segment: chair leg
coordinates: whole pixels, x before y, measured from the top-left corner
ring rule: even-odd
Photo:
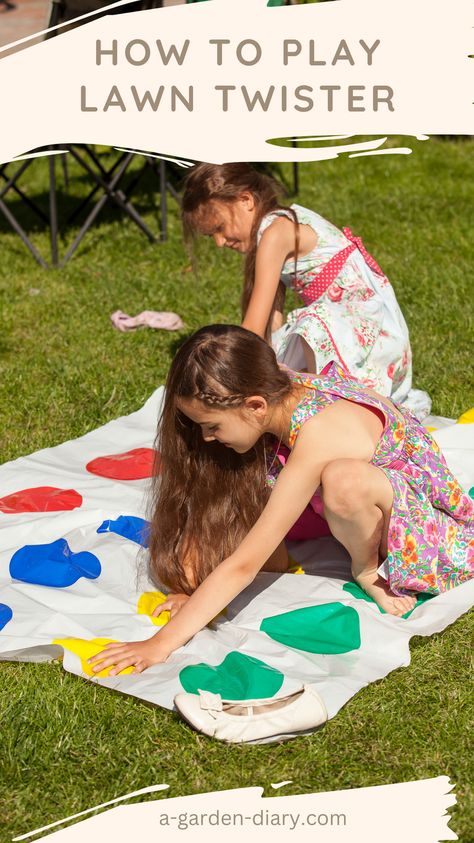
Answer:
[[[67,162],[67,155],[65,154],[61,154],[60,156],[62,169],[63,173],[64,182],[66,190],[70,189],[69,188],[69,176]]]
[[[43,221],[47,223],[49,222],[48,218],[43,212],[39,206],[26,196],[16,183],[21,176],[32,164],[32,160],[26,160],[12,176],[8,177],[5,172],[5,166],[0,169],[0,175],[6,182],[0,190],[0,198],[3,198],[10,189],[14,191]]]
[[[166,183],[166,188],[167,190],[175,200],[180,207],[181,205],[181,200],[179,195],[172,183],[168,180]]]
[[[0,190],[0,210],[38,263],[44,268],[48,269],[48,265],[44,260],[29,238],[22,227],[3,200],[3,198],[9,190],[13,190],[41,219],[47,223],[49,222],[47,217],[37,205],[33,202],[17,187],[16,182],[25,171],[32,163],[31,159],[23,162],[16,172],[12,176],[8,177],[4,171],[4,167],[0,170],[0,174],[5,181],[5,183]]]
[[[48,29],[51,30],[51,28],[57,26],[61,22],[64,10],[63,7],[62,0],[52,0],[52,4],[50,18],[48,24]],[[46,34],[45,39],[48,39],[57,35],[56,31],[48,31]]]
[[[47,224],[49,221],[47,215],[42,210],[39,206],[38,206],[16,185],[15,180],[19,177],[20,173],[18,172],[10,182],[10,184],[5,191],[0,191],[0,197],[10,189],[15,192],[24,203]],[[9,180],[3,171],[0,171],[0,175],[7,181]]]
[[[164,160],[160,158],[159,165],[160,197],[161,234],[160,237],[161,242],[165,242],[167,239],[167,195],[166,164]]]
[[[0,199],[0,209],[14,230],[20,237],[22,241],[29,250],[35,259],[43,268],[48,269],[48,265],[36,249],[22,228],[1,198]]]
[[[293,193],[294,195],[298,195],[299,191],[299,166],[298,162],[294,162],[293,165]]]
[[[57,268],[58,265],[58,245],[57,247],[58,233],[57,206],[55,164],[55,156],[51,155],[49,158],[49,169],[50,181],[49,196],[50,218],[50,231],[51,255],[52,265]]]
[[[293,192],[296,196],[299,192],[299,167],[298,162],[294,162],[292,167],[293,171]],[[292,147],[297,148],[297,142],[294,140],[291,141]]]

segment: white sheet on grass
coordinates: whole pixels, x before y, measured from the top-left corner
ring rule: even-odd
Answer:
[[[85,471],[86,462],[96,457],[152,445],[163,389],[158,389],[138,412],[122,417],[74,441],[24,457],[0,467],[0,497],[31,487],[46,486],[73,488],[83,496],[82,506],[74,511],[0,515],[0,602],[14,613],[0,631],[0,660],[46,661],[62,655],[64,650],[52,641],[72,637],[86,640],[101,637],[127,641],[146,639],[158,630],[147,615],[137,614],[137,601],[142,592],[157,590],[137,568],[137,558],[147,555],[136,543],[113,533],[96,533],[103,521],[125,515],[144,517],[148,480],[118,481],[99,477]],[[183,690],[179,672],[186,666],[204,663],[215,669],[231,651],[254,658],[281,672],[284,676],[278,695],[289,692],[305,682],[314,686],[325,702],[330,718],[363,686],[410,662],[409,640],[412,635],[428,635],[446,628],[473,604],[474,581],[421,604],[407,620],[381,614],[375,604],[362,600],[343,590],[344,583],[350,580],[348,560],[340,545],[328,538],[293,546],[293,554],[311,576],[259,574],[254,583],[228,606],[227,614],[173,654],[167,663],[152,667],[142,674],[88,679],[171,709],[175,694]],[[259,629],[263,619],[299,609],[336,602],[357,611],[361,645],[340,654],[315,653],[280,644]],[[80,578],[75,584],[63,588],[32,584],[12,579],[8,569],[13,554],[22,546],[48,543],[64,537],[74,552],[89,551],[101,561],[101,575],[95,579]],[[455,473],[467,489],[474,485],[474,425],[456,425],[448,420],[432,419],[426,422],[439,428],[434,434]],[[65,649],[63,666],[69,671],[84,676],[79,656]],[[245,690],[245,664],[242,676],[236,678]]]

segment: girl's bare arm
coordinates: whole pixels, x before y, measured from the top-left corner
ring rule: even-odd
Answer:
[[[134,663],[138,672],[155,663],[164,661],[170,653],[185,643],[208,623],[254,580],[255,576],[278,546],[305,508],[319,485],[323,468],[334,460],[344,458],[362,459],[370,462],[381,431],[381,423],[368,409],[340,400],[307,422],[300,432],[295,446],[275,485],[269,500],[259,519],[233,554],[222,562],[197,589],[173,619],[149,641],[118,645],[110,645],[96,657],[98,670],[114,664],[113,674]]]
[[[294,224],[288,219],[282,217],[277,219],[264,231],[257,249],[254,286],[242,324],[243,327],[256,333],[261,337],[265,337],[265,331],[279,285],[282,266],[287,258],[294,248],[295,239],[294,230]],[[271,329],[274,330],[282,325],[277,325]]]

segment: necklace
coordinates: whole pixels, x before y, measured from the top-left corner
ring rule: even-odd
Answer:
[[[278,452],[279,452],[283,437],[282,434],[279,439],[278,444],[274,449],[272,461],[269,466],[267,463],[267,453],[266,448],[264,452],[265,456],[265,468],[267,477],[270,473],[272,468],[275,463],[275,461],[278,457]]]
[[[270,465],[267,464],[266,449],[265,450],[265,461],[267,477],[269,475],[275,463],[278,458],[278,454],[283,440],[283,431],[280,435],[276,448],[274,447],[273,453],[273,457]],[[290,439],[291,441],[292,423],[293,418],[296,408],[294,410],[289,412],[290,420],[289,424],[290,430]],[[298,402],[297,407],[300,402]],[[288,410],[288,406],[286,409]],[[276,440],[276,434],[275,437]]]

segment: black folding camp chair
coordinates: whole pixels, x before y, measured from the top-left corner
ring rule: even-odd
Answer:
[[[64,264],[70,258],[106,203],[110,201],[129,216],[152,243],[157,239],[131,202],[130,196],[144,171],[149,168],[154,171],[159,183],[161,224],[160,240],[165,241],[167,234],[167,207],[166,194],[168,187],[177,196],[171,185],[167,185],[165,162],[155,158],[147,157],[138,177],[136,176],[125,192],[121,187],[121,183],[134,158],[134,152],[122,152],[108,168],[103,166],[99,156],[90,145],[65,145],[68,151],[93,182],[93,186],[87,197],[73,213],[66,222],[70,222],[78,216],[99,193],[99,197],[87,215],[76,237],[60,263]],[[111,5],[107,0],[53,0],[50,20],[48,37],[53,37],[66,29],[81,25],[84,21],[77,17],[88,14],[87,22],[105,15],[116,14],[143,10],[162,6],[162,0],[139,0],[104,11],[104,7]],[[59,24],[68,24],[58,30],[51,29]]]
[[[64,222],[68,224],[78,217],[88,207],[87,214],[76,237],[60,262],[58,251],[58,221],[56,179],[56,160],[55,147],[48,147],[52,154],[48,156],[49,176],[49,216],[23,191],[18,183],[25,172],[35,159],[25,160],[17,169],[13,170],[14,164],[0,165],[0,210],[34,257],[45,268],[47,264],[12,211],[3,200],[10,190],[39,217],[50,226],[51,260],[53,266],[64,265],[74,253],[106,203],[110,202],[126,213],[152,243],[158,239],[135,208],[130,197],[145,172],[151,170],[158,182],[160,197],[160,240],[164,241],[167,236],[167,191],[178,201],[177,192],[167,176],[166,166],[164,160],[144,154],[144,163],[139,172],[134,174],[127,187],[122,187],[124,178],[135,157],[135,153],[127,151],[117,154],[112,164],[104,165],[94,147],[82,144],[61,144],[60,148],[71,155],[91,181],[91,190]],[[162,6],[162,0],[141,0],[104,11],[104,7],[108,5],[108,0],[53,0],[47,37],[54,37],[64,31],[84,23],[78,16],[89,14],[88,21],[107,14],[117,14]],[[65,183],[68,187],[67,155],[60,154]],[[60,24],[67,24],[66,27],[50,30]]]

